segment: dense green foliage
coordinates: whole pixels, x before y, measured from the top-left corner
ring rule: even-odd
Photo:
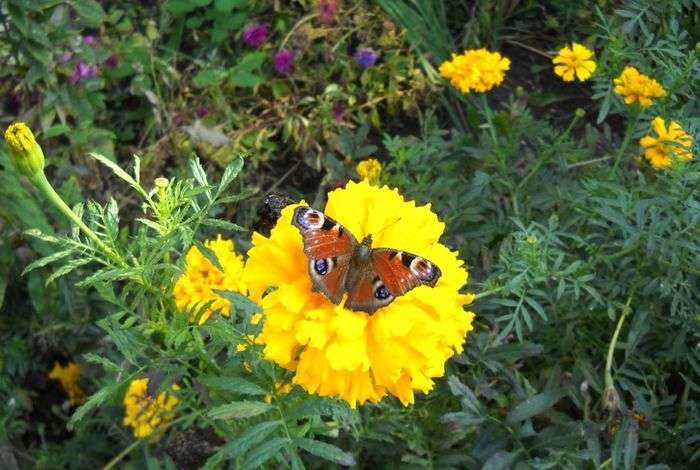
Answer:
[[[0,467],[81,468],[107,464],[189,469],[206,461],[211,468],[363,466],[450,468],[686,468],[700,462],[700,157],[700,5],[696,0],[597,2],[387,0],[340,2],[330,22],[319,22],[318,2],[190,0],[98,2],[94,0],[8,0],[0,5],[0,122],[24,121],[34,129],[47,157],[47,175],[58,191],[107,245],[107,252],[77,230],[11,167],[5,147],[0,147],[0,448]],[[291,373],[265,360],[248,338],[260,328],[249,322],[260,307],[237,293],[224,293],[235,307],[230,318],[216,317],[199,327],[177,311],[171,292],[191,245],[217,260],[201,242],[222,232],[244,254],[253,230],[265,230],[263,198],[274,191],[321,206],[328,190],[358,177],[355,164],[372,155],[382,161],[381,181],[420,203],[429,203],[447,225],[445,240],[468,263],[476,320],[464,353],[453,356],[433,391],[406,408],[394,397],[352,409],[340,400],[310,396],[297,386],[290,394],[265,400]],[[160,441],[136,440],[122,423],[124,395],[131,379],[148,375],[163,391],[178,383],[178,413]],[[500,52],[512,61],[504,83],[487,94],[460,95],[437,71],[451,53],[478,47]],[[694,159],[655,171],[638,145],[656,115],[679,122],[693,140]],[[613,79],[629,64],[656,78],[668,93],[648,108],[627,105],[613,89]],[[551,56],[573,40],[596,51],[597,70],[589,82],[564,83],[552,70]],[[75,408],[48,374],[55,362],[80,362],[87,403]],[[247,46],[241,35],[252,22],[267,22],[270,37],[258,48]],[[281,47],[294,51],[294,70],[287,76],[276,71],[273,56]],[[363,46],[379,52],[377,64],[364,68],[353,56]],[[158,175],[171,180],[166,189],[150,188]]]

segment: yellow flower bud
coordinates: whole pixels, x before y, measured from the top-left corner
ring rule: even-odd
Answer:
[[[373,158],[369,158],[358,163],[356,167],[356,171],[362,180],[368,180],[371,184],[376,183],[379,179],[381,172],[382,168],[381,164],[377,159]]]
[[[26,124],[21,122],[17,122],[10,125],[5,132],[4,137],[10,151],[10,157],[14,165],[20,173],[31,178],[43,171],[45,162],[43,151],[36,141],[32,132]]]

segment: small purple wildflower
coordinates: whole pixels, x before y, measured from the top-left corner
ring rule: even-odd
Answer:
[[[287,49],[280,49],[274,56],[274,67],[278,74],[284,76],[288,75],[292,72],[294,65],[294,54],[291,50]]]
[[[118,68],[120,64],[119,60],[119,56],[115,53],[111,55],[105,60],[105,65],[106,65],[110,68]]]
[[[93,46],[97,44],[98,41],[96,36],[89,34],[84,36],[82,40],[85,45]]]
[[[269,31],[267,24],[257,23],[248,26],[244,29],[243,34],[243,39],[246,44],[251,47],[257,48],[263,44],[267,41]]]
[[[342,102],[337,102],[333,104],[332,112],[336,123],[342,123],[345,111],[345,108]]]
[[[356,51],[354,57],[355,61],[360,67],[364,68],[368,68],[373,66],[377,61],[380,55],[371,48],[361,48]]]
[[[57,60],[58,65],[59,64],[64,64],[68,62],[72,59],[73,55],[71,52],[64,52]]]
[[[81,79],[95,76],[98,72],[97,66],[85,64],[81,62],[81,63],[76,64],[73,74],[71,76],[70,80],[73,85],[77,84]]]
[[[335,21],[335,17],[337,12],[337,4],[336,0],[319,0],[318,9],[318,13],[319,23],[327,25],[331,24]]]

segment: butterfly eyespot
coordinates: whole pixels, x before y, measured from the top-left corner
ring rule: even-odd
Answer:
[[[435,266],[431,263],[421,258],[417,257],[411,260],[410,267],[411,271],[423,281],[428,283],[434,281],[438,275],[438,271]]]
[[[302,207],[296,208],[295,219],[297,225],[306,230],[315,229],[319,229],[324,225],[325,219],[322,213],[308,208]]]
[[[313,265],[315,270],[317,274],[322,275],[326,275],[329,270],[329,263],[324,259],[317,259],[319,260],[315,260]]]
[[[390,297],[391,293],[389,291],[384,285],[380,285],[375,291],[375,297],[380,300],[384,300]]]

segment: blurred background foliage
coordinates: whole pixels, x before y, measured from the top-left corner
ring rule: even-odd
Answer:
[[[323,19],[317,1],[170,0],[157,2],[76,0],[7,0],[0,5],[0,125],[20,119],[31,124],[48,155],[48,175],[71,206],[89,198],[104,204],[113,197],[123,215],[117,239],[137,232],[128,222],[141,204],[125,184],[86,155],[96,151],[124,167],[133,165],[132,153],[141,156],[141,179],[188,177],[190,156],[197,154],[213,181],[240,155],[246,168],[232,184],[242,202],[215,207],[215,216],[252,229],[259,228],[262,199],[273,191],[321,205],[327,191],[357,177],[355,164],[372,155],[383,163],[380,180],[421,203],[430,203],[447,225],[446,240],[470,266],[469,292],[483,293],[473,307],[478,319],[465,352],[454,357],[435,390],[408,409],[391,399],[354,410],[332,400],[287,413],[288,426],[306,426],[347,452],[329,460],[369,467],[401,465],[434,468],[679,468],[700,460],[700,296],[700,214],[698,157],[684,166],[657,173],[646,164],[636,143],[656,114],[680,121],[697,144],[700,130],[700,4],[695,0],[655,2],[649,0],[544,2],[508,0],[338,1],[331,19]],[[114,311],[91,289],[74,286],[91,272],[85,266],[46,284],[55,269],[43,266],[21,276],[30,262],[55,250],[46,241],[24,235],[34,227],[49,235],[69,232],[68,223],[19,178],[0,149],[0,462],[25,467],[79,467],[103,465],[131,441],[121,424],[120,399],[113,399],[74,429],[65,427],[73,411],[55,382],[46,378],[55,361],[79,360],[85,368],[84,386],[90,394],[109,387],[104,371],[119,371],[118,355],[105,343]],[[504,83],[487,96],[497,137],[493,139],[478,99],[458,94],[438,77],[437,66],[453,52],[483,46],[509,57],[513,63]],[[611,169],[631,118],[610,82],[628,63],[653,73],[670,94],[634,122],[632,142],[618,172]],[[589,83],[564,84],[552,71],[551,55],[573,39],[595,49],[598,69]],[[295,467],[301,462],[280,457],[282,448],[264,441],[267,428],[252,428],[263,437],[237,449],[220,426],[207,442],[230,449],[212,460],[244,455]],[[152,468],[182,466],[171,446],[188,428],[132,456],[135,468],[145,461]],[[270,36],[257,48],[242,39],[245,26],[266,22]],[[288,76],[275,70],[274,54],[283,47],[294,53],[293,70]],[[379,56],[375,65],[364,67],[354,57],[359,48],[372,48]],[[249,245],[249,232],[229,233],[242,253]],[[317,451],[303,456],[303,466],[327,466]],[[259,367],[260,383],[274,383],[275,370]],[[215,352],[231,341],[221,329],[211,346]],[[111,351],[109,361],[85,360],[87,352],[99,356]],[[606,389],[606,374],[614,376],[614,394]],[[200,235],[212,238],[220,229],[207,227]],[[622,325],[619,342],[610,344],[617,325]],[[605,364],[612,353],[612,372]]]

